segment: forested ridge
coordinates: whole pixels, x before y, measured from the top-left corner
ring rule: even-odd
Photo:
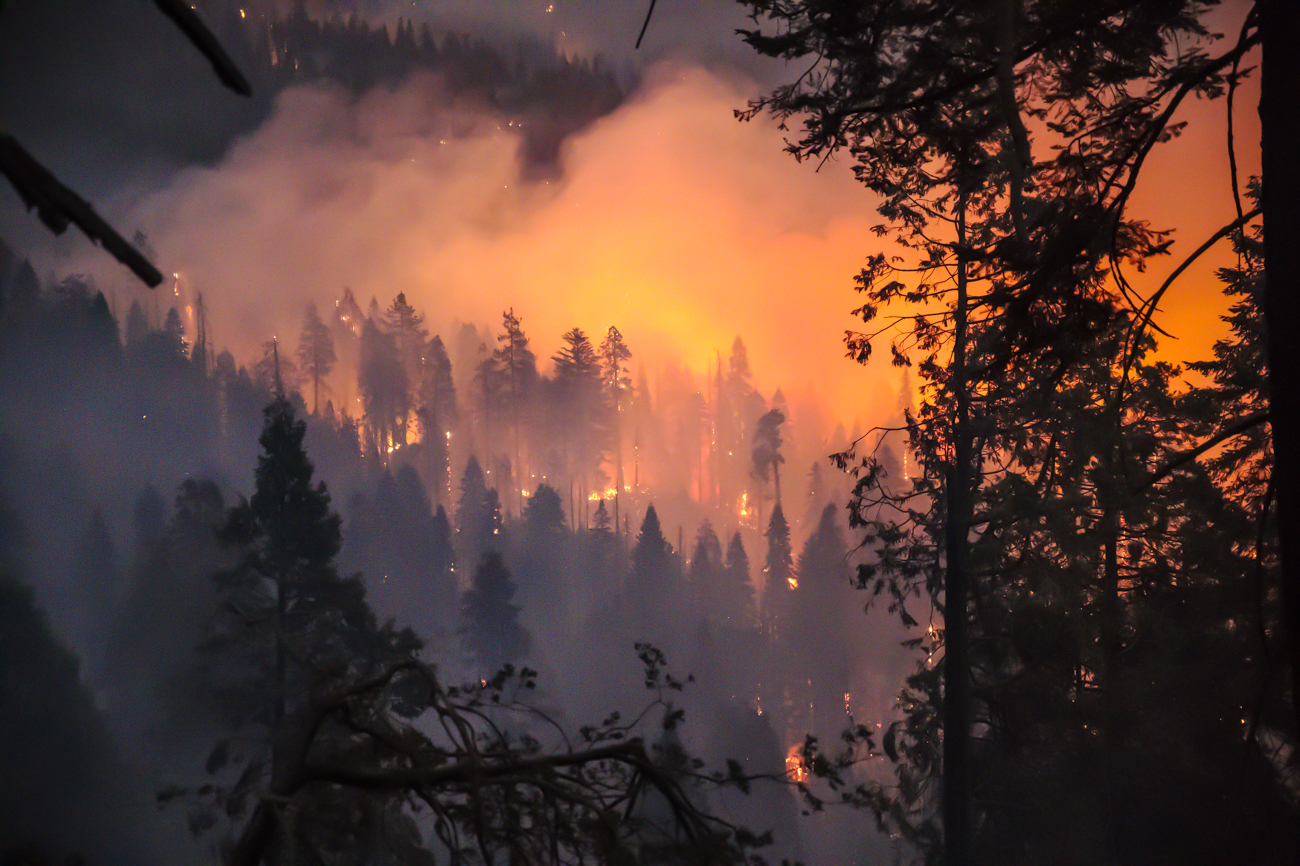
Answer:
[[[41,281],[26,262],[6,256],[1,310],[9,577],[34,585],[57,629],[37,642],[72,646],[81,658],[79,686],[98,705],[96,724],[112,732],[125,767],[114,785],[132,785],[137,800],[151,784],[190,810],[191,829],[205,839],[230,801],[195,803],[186,769],[258,766],[256,753],[227,746],[214,763],[206,759],[213,740],[237,743],[249,725],[270,724],[246,677],[266,675],[275,640],[253,636],[267,567],[248,559],[264,532],[256,515],[272,470],[268,436],[290,424],[304,458],[331,482],[311,521],[321,522],[318,566],[337,576],[328,609],[347,613],[356,665],[377,665],[387,658],[426,658],[449,683],[463,678],[511,687],[497,672],[529,670],[546,712],[561,721],[631,715],[646,702],[635,644],[651,644],[678,676],[697,680],[662,710],[673,724],[689,708],[691,750],[734,759],[754,775],[784,777],[808,731],[833,740],[854,716],[874,715],[887,705],[897,673],[870,661],[868,649],[891,639],[852,633],[857,604],[849,585],[843,507],[819,468],[785,487],[799,490],[795,519],[787,522],[774,483],[788,447],[780,434],[786,415],[770,408],[751,386],[744,344],[738,338],[726,374],[718,370],[710,403],[653,413],[644,375],[633,385],[631,353],[615,327],[595,346],[580,328],[567,331],[546,375],[541,373],[519,316],[506,310],[498,335],[464,324],[457,342],[471,372],[458,374],[440,337],[425,332],[423,318],[401,295],[366,314],[345,289],[326,322],[314,306],[305,311],[298,345],[269,341],[263,357],[242,366],[206,342],[200,315],[192,338],[175,308],[154,325],[139,303],[131,305],[120,328],[103,295],[81,276]],[[780,825],[779,851],[799,850],[794,792],[779,788],[757,797],[756,831]],[[654,505],[656,494],[673,503],[675,513],[707,515],[689,534],[663,525]],[[625,488],[616,496],[616,442],[623,441]],[[309,662],[292,651],[281,664],[290,672]],[[236,829],[255,802],[231,812]],[[806,525],[807,539],[792,537],[791,525]],[[64,796],[53,784],[49,808]]]

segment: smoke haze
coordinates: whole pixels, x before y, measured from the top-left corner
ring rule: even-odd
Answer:
[[[868,377],[843,358],[839,336],[851,325],[849,281],[868,245],[870,203],[843,170],[812,174],[773,147],[774,133],[765,123],[739,124],[730,115],[753,91],[751,85],[692,68],[655,68],[643,93],[563,147],[561,176],[552,181],[520,182],[520,136],[510,117],[449,106],[436,78],[424,77],[353,100],[340,90],[299,86],[284,92],[267,124],[234,145],[217,167],[184,170],[167,186],[114,215],[119,225],[142,229],[158,251],[162,269],[181,273],[179,292],[202,291],[208,303],[211,338],[243,358],[254,357],[273,334],[295,335],[308,300],[327,306],[349,285],[363,306],[374,296],[384,307],[400,291],[432,318],[431,330],[445,332],[454,319],[494,323],[508,306],[523,318],[540,358],[551,355],[562,332],[579,325],[595,335],[616,324],[652,375],[672,357],[700,372],[741,333],[749,346],[759,391],[802,390],[812,382],[837,415],[876,420],[895,408],[898,383],[887,370]],[[97,251],[73,269],[102,270],[105,262]],[[122,279],[121,292],[146,299],[146,293]]]

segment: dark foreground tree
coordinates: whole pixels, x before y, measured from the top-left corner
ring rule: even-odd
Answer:
[[[226,534],[243,552],[239,566],[220,576],[224,614],[207,645],[205,675],[222,702],[231,736],[218,742],[207,762],[221,783],[162,793],[163,800],[185,795],[197,803],[191,826],[208,829],[224,814],[234,823],[224,859],[237,866],[289,862],[433,863],[445,858],[461,864],[623,862],[742,863],[755,837],[703,813],[683,788],[683,776],[615,717],[570,735],[520,699],[534,689],[534,672],[509,667],[461,688],[445,686],[433,665],[418,658],[419,642],[408,632],[375,623],[359,578],[339,578],[332,563],[339,546],[339,522],[323,484],[312,484],[312,467],[301,445],[306,426],[295,419],[290,403],[280,397],[267,408],[254,497],[231,511]],[[647,686],[657,690],[681,685],[663,672],[663,654],[642,647]],[[499,555],[492,552],[479,570],[476,587],[485,598],[492,574],[505,575]],[[641,807],[648,796],[663,807],[652,811]],[[511,639],[498,633],[493,649],[499,650]]]
[[[907,428],[920,467],[912,489],[891,496],[875,456],[845,455],[861,472],[856,505],[881,562],[861,568],[860,578],[913,625],[907,606],[932,606],[942,617],[920,641],[928,657],[903,698],[908,717],[885,742],[890,757],[899,758],[902,798],[931,812],[937,743],[942,742],[942,821],[898,822],[932,856],[958,864],[1070,858],[1142,863],[1153,847],[1202,857],[1239,848],[1238,801],[1206,837],[1180,837],[1141,804],[1191,801],[1226,781],[1190,785],[1197,768],[1173,759],[1172,741],[1191,752],[1224,748],[1198,712],[1199,733],[1134,707],[1140,691],[1179,676],[1142,652],[1158,631],[1168,647],[1183,640],[1159,628],[1169,604],[1197,615],[1192,629],[1213,633],[1239,620],[1205,599],[1249,586],[1229,555],[1244,541],[1217,504],[1220,494],[1186,462],[1165,491],[1143,482],[1184,447],[1192,457],[1260,422],[1231,415],[1195,430],[1170,414],[1169,369],[1144,362],[1157,303],[1184,265],[1150,298],[1136,294],[1125,275],[1170,249],[1170,239],[1126,210],[1153,147],[1179,133],[1178,111],[1189,97],[1214,97],[1235,90],[1246,53],[1269,38],[1262,116],[1283,131],[1294,117],[1276,98],[1300,78],[1289,43],[1298,27],[1289,4],[1260,4],[1276,22],[1266,37],[1253,11],[1232,41],[1207,32],[1204,3],[870,3],[841,7],[780,1],[750,3],[757,24],[744,38],[761,53],[806,64],[803,76],[749,106],[801,127],[787,147],[797,158],[823,160],[840,150],[852,154],[858,179],[882,197],[880,234],[905,247],[908,257],[872,256],[857,281],[868,301],[856,312],[869,324],[891,303],[910,304],[891,323],[847,336],[849,356],[863,362],[880,339],[890,339],[895,364],[919,363],[925,401]],[[1160,791],[1121,807],[1112,768],[1132,772],[1131,747],[1144,736],[1168,761],[1145,779],[1159,779]],[[1268,159],[1285,151],[1265,131],[1265,190],[1281,196],[1268,215],[1294,212],[1291,169],[1279,166],[1274,187]],[[1070,791],[1073,826],[1063,827],[1047,803],[1051,783]],[[1251,794],[1269,802],[1286,780],[1280,764],[1257,778]],[[1219,657],[1255,677],[1265,656],[1238,649]],[[1190,258],[1260,215],[1238,199],[1237,217]],[[1256,573],[1262,609],[1276,603],[1274,574]],[[1218,541],[1194,555],[1198,539],[1178,533],[1198,523]],[[1283,504],[1300,489],[1283,471],[1271,489]],[[1294,648],[1298,614],[1279,620]],[[1249,735],[1239,712],[1236,747]],[[1279,261],[1295,258],[1289,239]]]

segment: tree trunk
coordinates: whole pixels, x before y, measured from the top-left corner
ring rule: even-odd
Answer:
[[[1268,335],[1268,369],[1278,533],[1280,545],[1284,635],[1291,664],[1293,709],[1300,730],[1300,500],[1300,455],[1294,446],[1300,441],[1300,410],[1290,404],[1300,400],[1300,354],[1284,340],[1271,337],[1285,334],[1300,321],[1300,223],[1300,165],[1293,150],[1300,139],[1300,114],[1296,110],[1296,94],[1300,93],[1300,54],[1294,45],[1300,34],[1300,5],[1288,0],[1268,0],[1260,3],[1263,53],[1260,107],[1262,154],[1265,272],[1264,318]]]
[[[969,754],[970,704],[971,692],[967,609],[968,593],[968,536],[972,515],[970,488],[972,440],[969,421],[969,399],[966,362],[967,320],[967,262],[958,261],[957,300],[954,315],[954,343],[952,365],[952,379],[958,413],[954,427],[954,454],[947,481],[948,506],[945,544],[946,564],[944,591],[944,610],[943,797],[944,849],[946,866],[966,866],[970,863],[971,837]],[[965,245],[964,200],[958,211],[958,241]]]

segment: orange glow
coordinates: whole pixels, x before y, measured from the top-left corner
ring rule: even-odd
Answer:
[[[652,384],[667,362],[685,363],[698,378],[739,333],[749,350],[756,388],[767,398],[780,386],[788,396],[813,391],[846,423],[885,417],[893,410],[899,374],[886,363],[869,372],[843,359],[842,332],[852,325],[852,277],[876,243],[869,230],[877,218],[845,165],[813,173],[781,152],[779,132],[769,123],[738,124],[730,113],[755,91],[755,85],[724,81],[700,70],[655,71],[644,94],[566,144],[564,179],[547,185],[518,182],[519,128],[480,126],[468,138],[424,138],[433,84],[424,80],[351,100],[322,90],[289,89],[271,119],[233,147],[219,167],[141,199],[123,223],[142,226],[171,260],[185,263],[187,283],[212,290],[209,323],[238,358],[257,355],[246,333],[297,332],[306,302],[328,305],[349,285],[363,307],[372,295],[385,307],[396,285],[425,316],[429,330],[448,339],[453,320],[495,324],[505,303],[519,311],[539,359],[552,355],[562,333],[577,325],[597,335],[616,323]],[[335,135],[327,130],[359,129],[364,135]]]
[[[808,776],[807,770],[801,763],[802,744],[796,743],[790,747],[785,758],[786,772],[788,777],[797,782],[803,782],[807,780]]]
[[[665,66],[647,72],[645,89],[616,112],[565,143],[563,177],[544,184],[519,182],[519,128],[440,107],[436,81],[419,80],[352,99],[321,89],[291,88],[280,96],[274,116],[232,147],[219,165],[142,196],[117,222],[143,228],[169,261],[184,263],[186,289],[210,289],[209,326],[238,358],[258,357],[261,348],[249,334],[297,331],[307,301],[326,306],[348,284],[363,305],[373,295],[385,306],[396,286],[426,315],[429,331],[448,338],[453,321],[495,324],[505,304],[520,312],[538,358],[550,357],[564,332],[577,324],[595,335],[616,323],[652,385],[669,364],[684,364],[698,381],[739,333],[748,347],[755,385],[764,396],[817,394],[814,435],[824,438],[837,422],[887,423],[896,416],[901,375],[881,350],[866,369],[843,358],[842,333],[861,324],[848,311],[861,302],[851,283],[868,254],[887,248],[872,233],[875,199],[853,179],[849,157],[829,161],[820,172],[795,162],[781,148],[782,133],[766,120],[738,124],[731,114],[762,88],[693,68]],[[1138,290],[1149,294],[1181,260],[1234,214],[1224,152],[1224,101],[1188,100],[1180,114],[1191,123],[1181,138],[1154,148],[1131,202],[1131,214],[1176,231],[1172,255],[1128,276]],[[1157,321],[1178,339],[1161,338],[1161,358],[1178,362],[1206,356],[1222,329],[1223,296],[1213,271],[1232,255],[1225,242],[1193,266],[1166,296]],[[1236,100],[1236,139],[1241,181],[1258,171],[1258,76],[1245,79]],[[1236,33],[1242,8],[1226,3],[1206,20],[1215,32]],[[428,137],[431,112],[471,133],[442,139]],[[716,489],[711,468],[704,464],[687,488],[703,499]],[[102,266],[102,255],[88,248],[67,270],[89,273]],[[1034,151],[1045,157],[1048,142],[1038,139]]]

